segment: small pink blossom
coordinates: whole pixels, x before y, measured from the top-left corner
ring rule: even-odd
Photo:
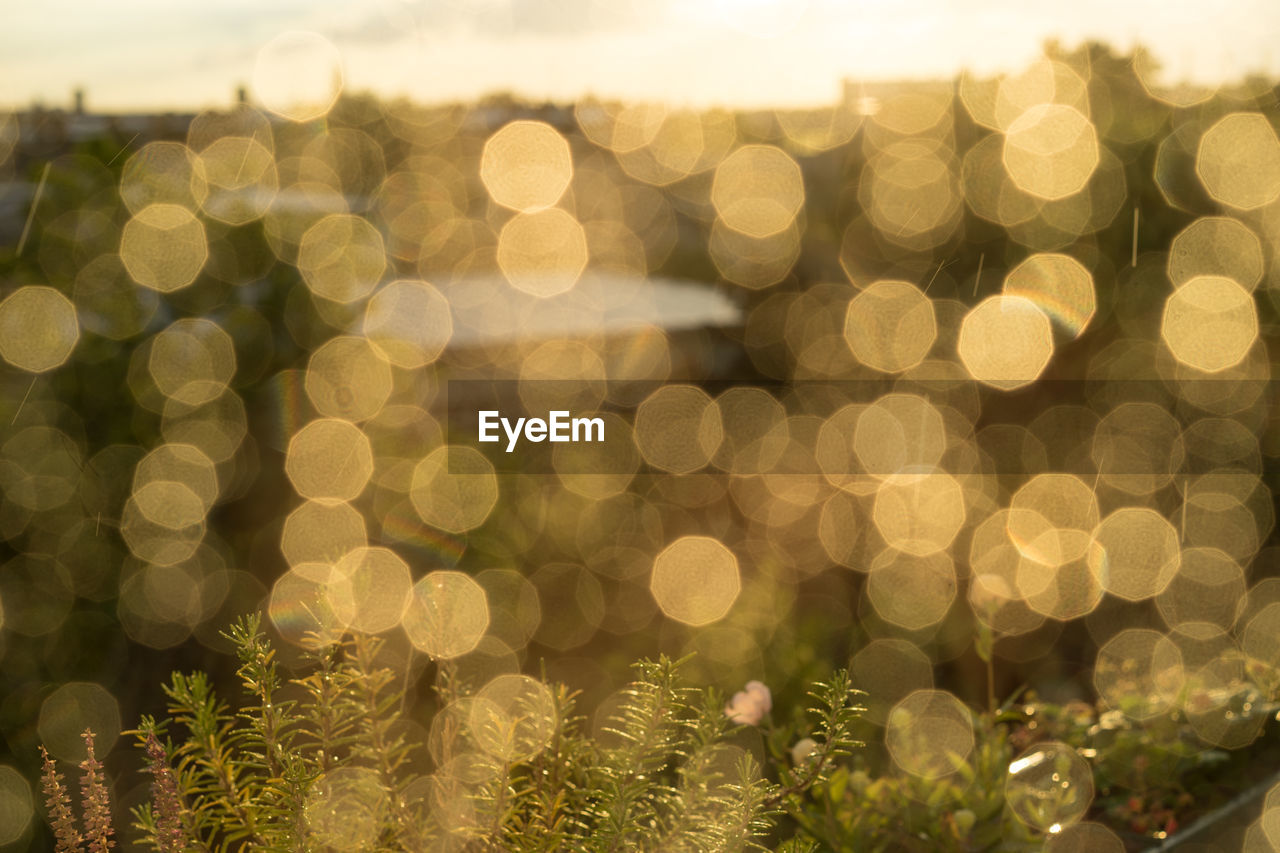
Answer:
[[[818,744],[813,738],[805,737],[796,742],[791,748],[790,753],[793,764],[800,766],[807,764],[818,748]]]
[[[771,692],[767,686],[758,681],[749,681],[743,691],[738,691],[725,706],[725,713],[733,723],[745,725],[757,725],[772,708]]]
[[[766,714],[772,710],[772,701],[770,689],[761,681],[754,680],[748,682],[745,686],[745,691],[752,696]]]

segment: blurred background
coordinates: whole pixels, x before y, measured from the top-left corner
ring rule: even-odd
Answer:
[[[237,697],[224,629],[234,617],[261,607],[288,663],[306,631],[384,632],[426,732],[431,661],[451,660],[465,685],[522,670],[581,689],[581,709],[609,708],[638,657],[693,652],[692,677],[730,692],[760,678],[783,707],[802,701],[803,684],[851,663],[880,746],[894,706],[944,694],[978,710],[1024,689],[1053,703],[1098,702],[1139,719],[1180,704],[1205,751],[1265,742],[1280,642],[1273,493],[1280,439],[1271,386],[1280,240],[1280,12],[1270,2],[1058,4],[737,0],[699,3],[503,0],[477,2],[57,3],[15,8],[0,39],[0,685],[0,850],[49,849],[35,785],[39,742],[66,762],[82,758],[79,731],[94,727],[121,811],[147,797],[123,731],[164,706],[159,686],[173,669],[205,669]],[[475,390],[495,379],[522,413],[562,408],[603,417],[610,441],[512,454],[475,441]],[[427,589],[422,577],[457,569],[474,585]],[[452,614],[448,632],[415,616],[425,599]],[[947,714],[923,709],[904,725],[920,739]]]

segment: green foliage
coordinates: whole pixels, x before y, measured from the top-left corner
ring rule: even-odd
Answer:
[[[812,746],[802,767],[765,768],[743,735],[751,727],[734,725],[719,691],[694,689],[682,681],[682,660],[641,661],[600,738],[590,737],[567,689],[535,683],[534,698],[518,695],[502,708],[483,692],[470,696],[457,689],[448,663],[437,667],[436,691],[441,704],[429,735],[431,761],[404,717],[403,680],[386,661],[380,640],[359,634],[331,644],[313,643],[305,673],[290,679],[284,675],[255,615],[238,622],[226,635],[237,648],[245,702],[236,710],[215,694],[206,675],[174,673],[165,689],[169,719],[143,718],[134,735],[147,758],[151,800],[133,812],[143,843],[160,853],[246,851],[526,851],[656,851],[765,850],[778,841],[780,813],[798,814],[809,789],[827,782],[840,761],[859,745],[851,735],[860,711],[846,671],[813,689]],[[70,851],[78,841],[52,762],[46,772],[51,820]],[[103,851],[111,832],[99,808],[85,825]],[[806,720],[801,714],[793,727],[770,727],[768,741],[781,747]],[[812,849],[796,839],[781,849]]]
[[[839,766],[788,808],[801,830],[795,842],[808,841],[820,850],[985,852],[1040,850],[1045,836],[1018,820],[1005,798],[1010,763],[1037,744],[1050,741],[1068,744],[1089,764],[1095,793],[1086,819],[1101,822],[1138,847],[1154,845],[1269,773],[1280,746],[1266,731],[1278,708],[1255,690],[1242,686],[1232,700],[1195,721],[1183,711],[1171,709],[1139,719],[1079,701],[1060,705],[1029,698],[974,717],[975,747],[953,774],[931,781],[893,769],[888,757],[873,750],[860,751],[849,766]],[[1251,749],[1207,748],[1205,735],[1211,735]]]
[[[851,767],[839,767],[805,795],[794,813],[805,835],[822,849],[933,853],[937,851],[1038,851],[1044,841],[1016,819],[1006,805],[1004,790],[1009,765],[1015,755],[1006,727],[986,714],[976,724],[977,742],[968,762],[960,762],[955,773],[935,781],[892,771],[874,779],[862,761]]]
[[[1219,806],[1249,784],[1260,781],[1271,769],[1280,746],[1267,730],[1273,727],[1278,706],[1249,685],[1241,685],[1229,699],[1220,699],[1221,705],[1193,721],[1184,710],[1170,710],[1156,714],[1127,716],[1121,709],[1102,710],[1081,702],[1058,705],[1031,700],[1020,708],[1020,719],[1009,737],[1019,749],[1041,740],[1051,739],[1071,744],[1090,760],[1096,793],[1093,811],[1119,830],[1153,839],[1171,835],[1200,815]],[[1221,743],[1217,749],[1205,737],[1217,737]]]
[[[1252,688],[1232,697],[1227,729],[1173,710],[1142,719],[1076,702],[1060,706],[1029,698],[973,717],[974,747],[946,777],[930,779],[895,770],[883,752],[863,749],[855,734],[866,729],[847,670],[811,687],[808,707],[795,709],[787,722],[774,722],[768,689],[755,684],[759,726],[739,725],[720,691],[690,687],[682,675],[687,660],[641,661],[596,738],[587,732],[570,690],[520,676],[504,676],[524,687],[507,694],[462,690],[448,661],[436,667],[437,710],[425,739],[405,716],[403,661],[391,663],[380,640],[362,634],[312,646],[299,675],[285,676],[255,617],[248,617],[226,634],[237,649],[244,702],[237,710],[215,694],[206,675],[175,673],[166,688],[168,719],[144,718],[134,734],[146,756],[152,796],[133,813],[142,842],[161,853],[245,851],[513,851],[517,853],[644,851],[844,850],[1015,853],[1040,849],[1044,836],[1017,819],[1005,796],[1011,761],[1039,742],[1065,742],[1089,763],[1096,793],[1090,814],[1135,839],[1174,833],[1193,805],[1208,801],[1225,769],[1237,779],[1247,757],[1243,750],[1205,749],[1206,730],[1228,739],[1261,732],[1277,707]],[[58,770],[46,755],[44,792],[59,851],[105,851],[115,846],[102,772],[87,734],[88,758],[82,763],[84,816],[78,828]]]

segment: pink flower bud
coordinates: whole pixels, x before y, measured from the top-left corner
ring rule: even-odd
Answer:
[[[757,725],[764,715],[764,711],[757,701],[755,697],[746,691],[738,691],[725,707],[725,713],[734,723],[746,725]]]
[[[745,691],[752,696],[760,707],[763,713],[769,713],[772,709],[772,703],[771,692],[767,686],[762,682],[754,680],[748,682],[745,687]]]

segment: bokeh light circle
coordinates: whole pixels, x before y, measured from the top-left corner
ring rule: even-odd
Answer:
[[[399,367],[409,369],[421,368],[436,361],[447,345],[453,333],[453,324],[449,303],[437,288],[424,281],[396,280],[380,288],[368,301],[363,320],[363,333],[389,362]]]
[[[1201,138],[1196,153],[1195,170],[1204,188],[1215,201],[1240,210],[1255,210],[1280,198],[1280,138],[1268,118],[1261,113],[1236,112],[1223,117],[1207,130]]]
[[[1069,255],[1054,253],[1038,253],[1029,257],[1009,272],[1003,284],[1003,294],[1027,299],[1035,304],[1070,336],[1077,337],[1085,330],[1096,311],[1096,298],[1093,277],[1085,266]]]
[[[37,732],[41,741],[52,756],[61,760],[77,763],[85,759],[86,753],[82,734],[87,728],[94,732],[96,754],[100,761],[110,752],[121,732],[121,718],[119,706],[114,696],[102,685],[91,682],[70,682],[60,686],[49,695],[41,705],[37,726]]]
[[[485,589],[470,576],[457,571],[435,571],[425,576],[413,586],[411,598],[403,619],[404,630],[415,648],[435,659],[452,659],[468,653],[476,648],[489,626],[490,613]]]
[[[703,626],[719,620],[727,614],[741,591],[738,561],[732,551],[716,539],[704,536],[685,536],[670,544],[655,558],[650,583],[650,590],[659,607],[668,618],[693,626]]]
[[[318,33],[306,31],[286,31],[274,37],[259,50],[252,77],[253,92],[266,108],[286,119],[296,122],[306,122],[322,117],[330,111],[344,87],[341,55],[333,43]]]
[[[740,148],[723,160],[716,170],[711,190],[711,201],[720,217],[728,227],[742,234],[759,239],[768,237],[786,230],[799,214],[805,198],[802,176],[798,164],[779,148],[767,145],[748,145]]]
[[[464,446],[445,446],[433,450],[413,468],[410,495],[414,507],[420,518],[428,524],[451,533],[460,533],[479,527],[488,517],[498,500],[498,483],[494,467],[478,450]]]
[[[65,363],[77,345],[80,335],[76,309],[70,300],[54,288],[43,286],[24,286],[13,292],[0,303],[0,357],[13,366],[32,373],[43,373],[58,367]]]
[[[894,763],[905,772],[924,779],[942,779],[958,772],[968,760],[975,746],[975,737],[972,713],[950,692],[929,689],[915,691],[894,706],[889,713],[885,731],[886,744]]]
[[[1259,336],[1259,322],[1256,306],[1250,292],[1237,282],[1221,276],[1197,276],[1182,284],[1167,298],[1161,322],[1161,339],[1180,363],[1206,373],[1219,373],[1241,363]]]
[[[1063,199],[1083,190],[1100,163],[1100,149],[1095,128],[1086,116],[1074,107],[1063,104],[1039,104],[1028,109],[1013,122],[1006,131],[1003,153],[1003,161],[1009,177],[1018,188],[1033,196],[1050,201]]]
[[[34,815],[34,808],[31,788],[25,778],[15,769],[8,765],[0,765],[0,845],[10,844],[22,839]]]
[[[916,366],[925,358],[937,338],[938,330],[932,302],[917,286],[905,281],[884,280],[875,282],[859,293],[851,300],[845,316],[844,337],[855,358],[868,366],[884,372],[898,373]]]
[[[363,491],[372,475],[373,458],[369,440],[358,427],[344,420],[328,418],[312,421],[296,433],[289,442],[284,469],[295,489],[302,497],[324,503],[335,503],[354,499]]]
[[[163,293],[179,290],[192,284],[205,266],[210,254],[205,227],[190,209],[174,204],[160,203],[147,206],[134,215],[123,227],[119,252],[126,270],[136,283]]]
[[[992,296],[981,302],[963,318],[957,346],[962,363],[974,379],[1000,389],[1011,390],[1027,385],[1037,379],[1047,365],[1054,351],[1051,323],[1047,315],[1030,299],[1017,296]]]
[[[1005,789],[1006,801],[1016,817],[1029,827],[1042,831],[1068,826],[1080,820],[1089,808],[1094,795],[1093,770],[1074,748],[1060,742],[1048,741],[1033,745],[1010,764]]]
[[[505,125],[485,142],[480,163],[480,178],[485,188],[496,203],[514,210],[527,213],[551,207],[559,201],[573,179],[573,165],[569,145],[563,136],[550,125],[540,121],[518,120]]]

